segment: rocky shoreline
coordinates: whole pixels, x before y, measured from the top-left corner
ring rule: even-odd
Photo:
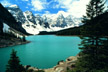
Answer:
[[[65,72],[69,69],[71,69],[75,68],[75,64],[77,60],[77,58],[80,56],[76,55],[78,56],[72,56],[68,57],[64,62],[63,60],[59,61],[57,65],[52,68],[44,69],[39,69],[35,67],[27,66],[23,66],[28,70],[32,70],[34,72],[38,72],[36,71],[43,70],[45,72]]]
[[[18,45],[29,43],[31,42],[29,41],[22,41],[21,39],[15,38],[7,38],[9,39],[5,38],[1,38],[0,36],[0,48],[8,47]]]

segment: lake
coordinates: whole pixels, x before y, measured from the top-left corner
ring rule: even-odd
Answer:
[[[54,66],[59,62],[57,61],[64,60],[70,56],[75,56],[81,51],[77,48],[80,47],[77,45],[81,43],[81,39],[79,37],[75,36],[62,36],[46,35],[38,35],[36,36],[30,36],[25,38],[30,41],[32,42],[27,44],[22,45],[12,46],[13,47],[0,48],[0,72],[4,72],[7,64],[10,57],[10,56],[12,49],[15,49],[17,52],[17,56],[19,56],[21,63],[21,64],[25,65],[29,65],[40,68],[44,69],[45,68],[50,68]]]

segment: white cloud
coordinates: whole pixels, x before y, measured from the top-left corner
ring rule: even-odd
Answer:
[[[30,7],[25,7],[28,9]]]
[[[28,6],[31,6],[31,3],[27,3]]]
[[[13,4],[6,0],[3,1],[1,1],[1,4],[6,7],[11,5]]]
[[[63,9],[66,9],[66,12],[64,12],[64,13],[62,12],[66,16],[67,14],[70,14],[76,17],[81,17],[86,14],[86,5],[89,3],[90,0],[52,0],[50,2],[47,2],[46,0],[31,0],[31,4],[33,6],[32,10],[34,10],[34,11],[40,11],[47,8],[47,7],[52,6],[52,7],[49,8],[54,8],[55,10],[56,8],[63,8]],[[52,5],[49,4],[54,3]],[[61,12],[61,11],[60,11]]]
[[[50,12],[49,11],[45,11],[45,14],[50,14]]]
[[[82,17],[82,15],[85,15],[86,11],[86,6],[89,2],[91,0],[73,0],[75,1],[71,0],[60,0],[56,1],[59,2],[60,7],[63,8],[67,9],[67,12],[72,15],[76,17]]]
[[[58,3],[57,5],[53,5],[52,9],[53,8],[56,9],[54,8],[59,8],[60,6]]]
[[[24,1],[30,1],[28,0],[21,0]]]
[[[73,13],[71,14],[77,17],[81,17],[86,14],[86,6],[89,2],[91,0],[78,0],[80,1],[76,1],[72,3],[72,7],[69,8],[68,12],[71,13]]]
[[[31,3],[33,7],[32,10],[36,11],[40,11],[46,8],[45,3],[46,5],[46,0],[31,0]]]

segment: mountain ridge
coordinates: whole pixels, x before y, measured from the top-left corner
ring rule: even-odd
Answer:
[[[29,34],[23,29],[21,24],[17,22],[10,12],[4,7],[3,6],[0,2],[0,33],[3,33],[3,29],[4,25],[3,23],[5,23],[6,24],[12,28],[16,29],[16,30],[21,32],[25,34]]]
[[[81,19],[76,18],[70,15],[66,17],[63,17],[65,16],[61,13],[60,13],[53,15],[44,14],[43,16],[38,15],[34,15],[31,11],[27,11],[23,12],[19,7],[20,6],[14,5],[7,7],[8,11],[14,16],[17,21],[17,22],[21,23],[21,24],[26,31],[27,32],[31,34],[39,34],[40,31],[49,31],[47,32],[52,31],[57,31],[63,29],[69,28],[72,27],[76,27],[77,25],[77,27],[81,25]],[[77,22],[78,20],[78,24]]]

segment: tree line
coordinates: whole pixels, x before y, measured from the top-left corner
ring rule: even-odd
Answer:
[[[83,20],[82,21],[85,25],[82,27],[80,29],[81,36],[80,37],[82,40],[80,50],[82,51],[79,53],[79,57],[77,61],[74,69],[67,71],[70,72],[108,72],[108,30],[107,26],[108,28],[108,23],[107,18],[108,20],[108,13],[106,9],[105,11],[105,1],[103,0],[90,0],[89,4],[87,6],[86,12],[86,16],[83,16]]]

